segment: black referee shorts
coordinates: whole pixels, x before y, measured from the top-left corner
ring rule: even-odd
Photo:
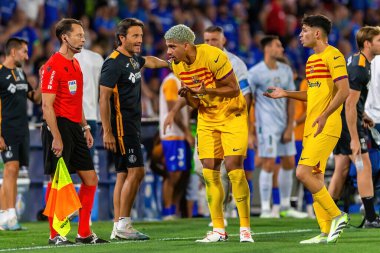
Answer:
[[[68,170],[71,174],[77,171],[83,171],[94,170],[94,167],[89,148],[87,146],[81,126],[79,124],[62,117],[57,117],[57,123],[59,131],[60,132],[63,144],[63,149],[62,156],[64,160]],[[44,163],[45,167],[44,171],[46,175],[51,175],[55,173],[57,163],[59,158],[55,156],[52,150],[52,144],[53,138],[51,133],[47,126],[47,122],[44,122],[42,128],[41,137],[43,146],[44,158]]]

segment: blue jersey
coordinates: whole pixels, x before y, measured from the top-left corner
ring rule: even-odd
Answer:
[[[287,98],[275,99],[271,99],[264,96],[262,94],[267,91],[269,86],[273,86],[280,87],[286,90],[295,90],[295,86],[293,78],[293,74],[291,68],[287,65],[277,61],[277,69],[269,69],[263,60],[259,63],[250,69],[248,70],[248,81],[250,85],[252,93],[255,98],[255,110],[256,124],[259,130],[260,126],[264,131],[269,131],[274,134],[281,134],[284,130],[287,124]]]

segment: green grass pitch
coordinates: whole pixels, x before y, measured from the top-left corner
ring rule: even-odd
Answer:
[[[205,218],[189,219],[179,219],[174,221],[158,222],[135,222],[135,228],[149,235],[152,239],[148,241],[117,241],[104,245],[77,245],[65,247],[48,246],[48,222],[22,223],[28,229],[21,231],[0,231],[0,252],[62,252],[66,253],[75,252],[83,253],[110,252],[114,253],[119,252],[192,252],[218,253],[227,252],[252,252],[256,253],[263,252],[267,253],[276,252],[314,252],[318,253],[325,252],[348,252],[359,253],[380,252],[380,229],[358,229],[351,227],[346,229],[336,244],[318,245],[300,245],[299,241],[313,237],[319,233],[316,220],[283,218],[279,219],[261,219],[254,217],[251,221],[253,236],[255,243],[239,243],[239,227],[237,219],[229,219],[229,225],[227,229],[229,241],[210,244],[201,244],[193,242],[203,237],[209,229],[207,225],[209,220]],[[113,225],[111,222],[94,222],[92,228],[99,237],[108,239]],[[72,222],[72,229],[68,237],[71,241],[76,237],[77,224]],[[358,225],[362,218],[358,215],[354,215],[350,217],[352,224]]]

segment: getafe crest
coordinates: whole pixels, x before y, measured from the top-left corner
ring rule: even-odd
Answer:
[[[130,58],[130,61],[134,69],[140,69],[139,63],[132,58]]]

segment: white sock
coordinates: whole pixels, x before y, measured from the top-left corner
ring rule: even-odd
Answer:
[[[278,178],[278,182],[280,194],[280,203],[283,210],[286,210],[290,208],[290,199],[292,190],[293,182],[293,170],[285,170],[281,167],[279,173]]]
[[[113,230],[116,230],[117,228],[118,222],[114,222],[113,225]]]
[[[124,230],[129,226],[131,225],[131,217],[119,217],[119,221],[117,223],[117,230]]]
[[[245,231],[249,231],[250,233],[250,228],[248,227],[240,227],[240,232]]]
[[[259,177],[259,186],[261,202],[261,209],[267,211],[271,210],[270,209],[270,203],[272,187],[272,182],[273,172],[271,172],[269,173],[262,169],[261,169]]]
[[[16,209],[14,208],[10,208],[7,210],[8,212],[7,211],[8,215],[7,213],[8,219],[10,219],[18,216],[16,214]]]
[[[280,216],[279,215],[280,209],[280,205],[273,205],[272,208],[272,215],[276,217]]]

